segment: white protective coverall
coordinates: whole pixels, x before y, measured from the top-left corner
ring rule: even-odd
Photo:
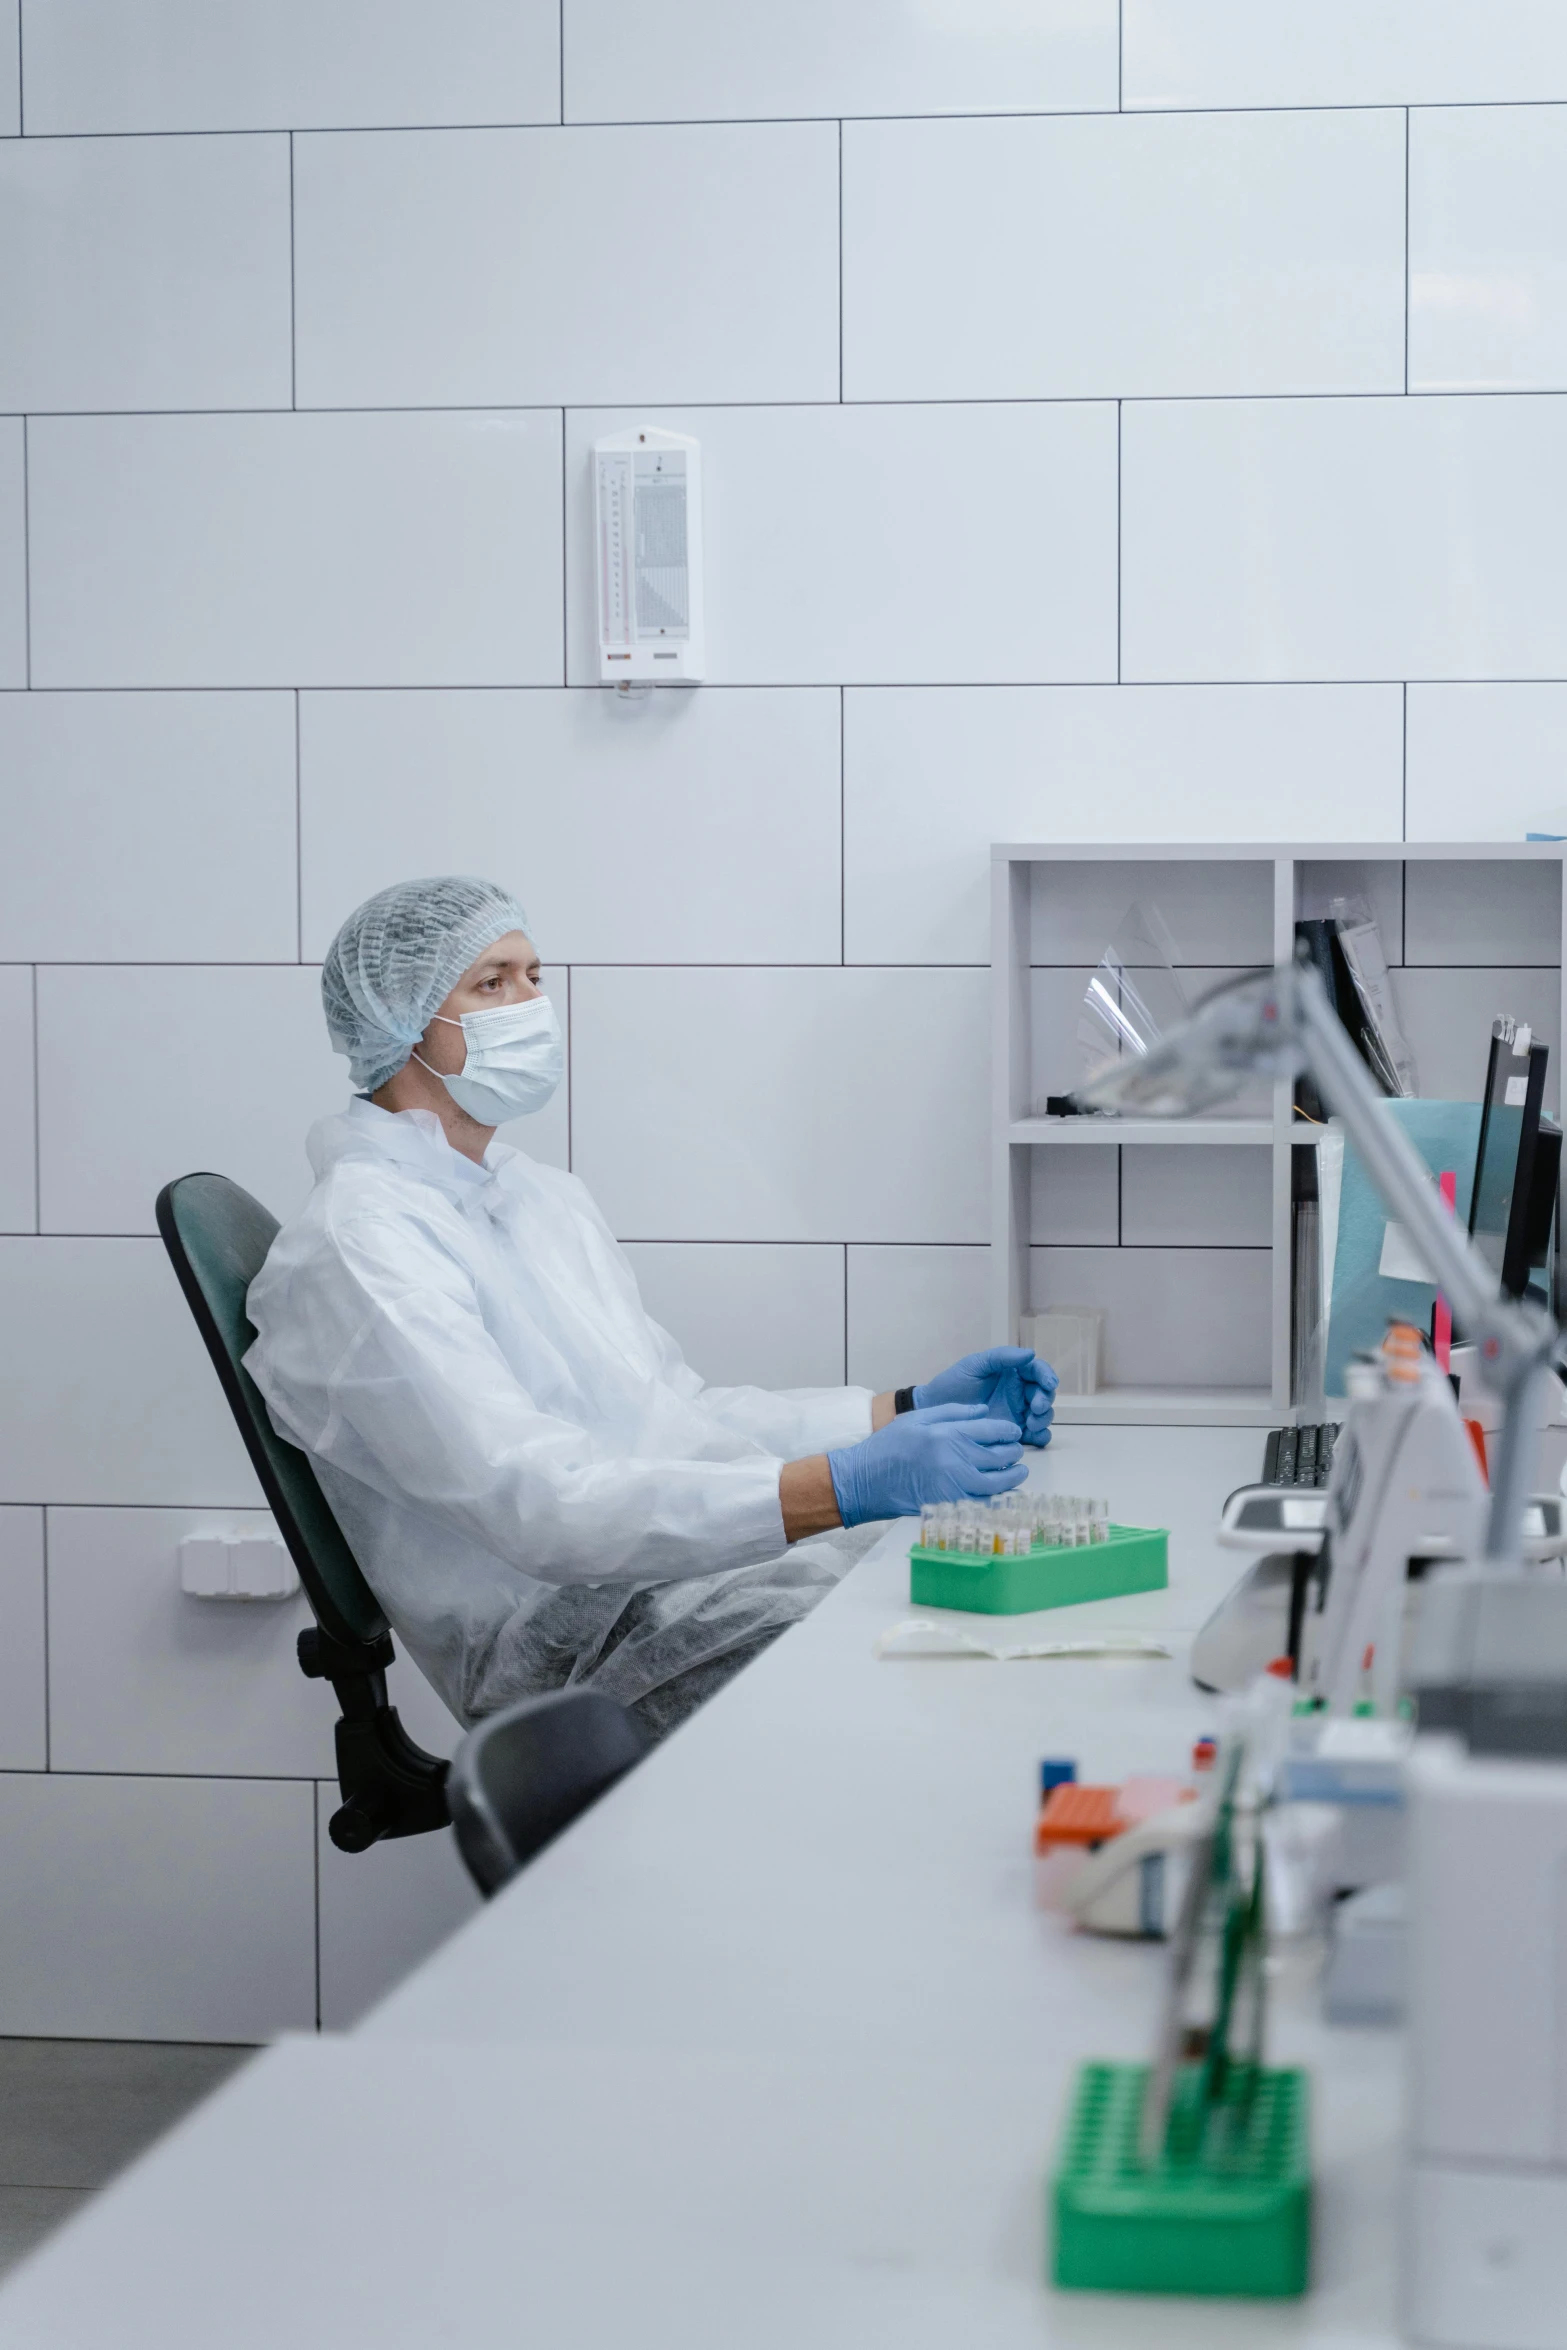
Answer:
[[[859,1388],[783,1392],[706,1386],[643,1308],[629,1263],[579,1180],[493,1142],[481,1167],[452,1149],[433,1114],[386,1111],[359,1097],[313,1129],[307,1145],[318,1180],[303,1209],[281,1229],[247,1299],[257,1336],[245,1359],[279,1430],[306,1450],[364,1574],[416,1662],[465,1724],[535,1690],[589,1682],[631,1705],[709,1661],[752,1649],[809,1611],[874,1537],[874,1527],[786,1546],[778,1496],[779,1464],[868,1436],[872,1394]]]

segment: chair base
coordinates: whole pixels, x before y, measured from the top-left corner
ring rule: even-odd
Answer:
[[[343,1712],[334,1729],[338,1780],[344,1801],[327,1824],[332,1844],[346,1852],[362,1852],[378,1841],[429,1832],[451,1824],[446,1792],[447,1762],[424,1751],[408,1735],[386,1694],[385,1669],[394,1656],[389,1636],[353,1650],[313,1626],[299,1634],[298,1658],[305,1677],[329,1679]]]

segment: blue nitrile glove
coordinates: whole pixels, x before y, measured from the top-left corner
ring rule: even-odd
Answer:
[[[868,1521],[917,1515],[925,1504],[983,1498],[1011,1490],[1026,1482],[1017,1423],[987,1414],[983,1404],[951,1404],[902,1414],[861,1442],[826,1455],[843,1523],[847,1528]]]
[[[916,1411],[947,1403],[979,1403],[1018,1424],[1025,1443],[1039,1448],[1049,1444],[1058,1375],[1031,1350],[1019,1347],[993,1347],[965,1356],[933,1380],[912,1390]]]

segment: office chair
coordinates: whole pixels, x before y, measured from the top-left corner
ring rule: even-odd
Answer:
[[[298,1658],[306,1678],[330,1680],[343,1714],[334,1730],[339,1787],[344,1800],[329,1822],[329,1836],[341,1851],[361,1852],[378,1840],[421,1833],[448,1825],[447,1762],[424,1752],[409,1737],[387,1695],[385,1673],[395,1657],[387,1621],[355,1561],[304,1452],[277,1436],[263,1400],[240,1360],[256,1335],[245,1311],[247,1293],[279,1227],[276,1219],[239,1186],[219,1175],[201,1171],[166,1185],[155,1202],[158,1228],[268,1502],[317,1620],[298,1635]]]
[[[606,1693],[577,1688],[524,1699],[485,1719],[467,1736],[453,1757],[447,1789],[458,1847],[480,1891],[488,1899],[640,1759],[648,1743],[628,1712]]]

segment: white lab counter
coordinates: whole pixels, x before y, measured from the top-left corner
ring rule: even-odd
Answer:
[[[1033,1906],[1030,1846],[1040,1756],[1075,1755],[1085,1779],[1178,1768],[1212,1714],[1175,1661],[876,1661],[876,1635],[907,1614],[907,1527],[893,1530],[838,1591],[631,1776],[344,2040],[289,2041],[258,2060],[39,2253],[0,2293],[0,2346],[22,2350],[255,2350],[563,2342],[688,2350],[1011,2350],[1029,2345],[1362,2349],[1391,2342],[1398,2090],[1395,2037],[1323,2027],[1309,1983],[1280,1979],[1271,2053],[1312,2066],[1316,2100],[1318,2285],[1303,2305],[1226,2304],[1055,2294],[1044,2287],[1044,2185],[1073,2070],[1084,2055],[1141,2056],[1149,2047],[1162,1962],[1158,1948],[1075,1937]],[[1171,1590],[1032,1621],[1075,1633],[1107,1620],[1168,1635],[1178,1653],[1243,1563],[1211,1539],[1223,1494],[1257,1473],[1256,1430],[1064,1429],[1037,1474],[1066,1490],[1105,1492],[1121,1521],[1171,1526]]]

